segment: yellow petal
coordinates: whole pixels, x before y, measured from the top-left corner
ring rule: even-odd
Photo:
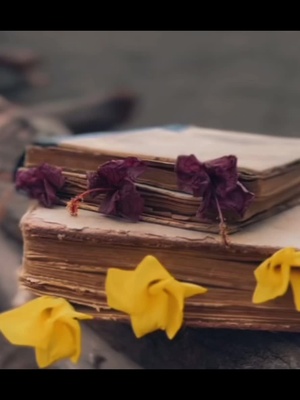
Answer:
[[[185,291],[184,284],[181,282],[177,281],[173,278],[171,281],[167,281],[166,283],[165,290],[168,294],[172,296],[172,302],[173,300],[176,302],[177,306],[176,308],[181,311],[182,311],[184,307]]]
[[[79,358],[81,350],[81,329],[79,323],[74,319],[91,319],[91,316],[81,313],[76,312],[72,306],[64,299],[47,296],[42,296],[16,309],[7,312],[0,315],[0,330],[9,341],[14,344],[35,347],[37,362],[40,367],[46,367],[63,358],[71,358],[72,362],[77,362]]]
[[[201,286],[193,284],[187,283],[182,283],[184,290],[184,297],[187,298],[200,294],[203,294],[207,292],[207,289]]]
[[[110,307],[125,312],[131,316],[131,321],[134,332],[138,338],[159,329],[166,330],[168,337],[173,338],[182,325],[183,317],[184,299],[196,294],[205,293],[206,289],[196,285],[176,281],[160,263],[154,256],[147,256],[141,262],[134,271],[124,271],[116,269],[110,269],[107,274],[106,285],[107,302]]]
[[[72,362],[77,363],[81,354],[81,328],[78,321],[75,319],[91,319],[93,318],[89,315],[77,312],[74,309],[66,300],[63,300],[60,305],[53,309],[52,310],[51,316],[47,322],[52,326],[52,333],[46,350],[42,349],[36,349],[37,362],[40,367],[48,366],[61,359],[70,358]]]
[[[129,314],[136,313],[142,313],[149,296],[148,289],[152,282],[170,278],[171,276],[164,268],[157,259],[151,256],[146,256],[137,267],[134,271],[126,271],[112,268],[108,270],[107,274],[105,287],[108,305],[112,308]],[[119,296],[121,292],[123,296]]]
[[[110,307],[117,310],[127,313],[131,313],[134,306],[133,300],[132,286],[132,282],[134,279],[134,271],[125,271],[118,269],[110,268],[107,273],[105,285],[105,289],[107,297],[107,302]],[[122,296],[119,295],[122,294]]]
[[[131,321],[133,330],[137,338],[139,338],[147,334],[157,330],[165,330],[167,325],[169,297],[168,294],[162,291],[154,296],[150,296],[144,309],[144,312],[137,314],[131,314]]]
[[[36,348],[36,356],[37,362],[40,368],[47,367],[60,360],[68,358],[75,358],[75,362],[77,362],[81,352],[81,329],[78,321],[71,320],[67,323],[59,320],[55,322],[52,333],[50,339],[48,343],[47,349]]]
[[[180,305],[177,298],[172,294],[169,295],[168,308],[168,316],[166,328],[165,328],[167,336],[169,339],[173,339],[181,327],[183,323],[183,307],[180,308]]]
[[[204,293],[208,290],[203,287],[188,283],[180,282],[174,279],[171,281],[169,280],[166,285],[165,289],[169,295],[168,310],[168,315],[167,319],[166,332],[169,339],[173,339],[181,327],[183,322],[184,302],[185,298],[191,297],[195,295]]]
[[[294,256],[292,266],[295,267],[300,267],[300,252],[298,252],[294,254]]]
[[[56,307],[52,309],[51,317],[51,321],[55,322],[53,321],[60,319],[70,320],[74,319],[81,320],[87,320],[92,319],[94,318],[90,315],[82,313],[76,311],[72,305],[67,301],[64,299],[58,299],[60,300],[60,304],[56,304],[58,305]]]
[[[33,300],[15,309],[5,312],[0,315],[0,331],[12,344],[17,345],[45,348],[47,347],[48,338],[51,332],[51,326],[45,324],[51,313],[51,309],[60,305],[63,299],[48,297],[47,295]]]
[[[169,278],[160,280],[155,280],[150,284],[148,286],[147,290],[149,295],[154,296],[155,296],[162,292],[161,291],[166,289],[169,285],[172,285],[175,281],[176,280],[172,277]]]
[[[175,335],[182,324],[183,314],[182,312],[183,308],[183,295],[184,291],[180,283],[173,278],[169,278],[158,282],[157,282],[149,286],[147,301],[144,307],[145,312],[132,315],[131,321],[134,332],[138,338],[156,330],[166,330],[168,337],[170,329],[172,333],[171,336],[175,336]]]
[[[290,279],[293,295],[294,301],[295,306],[297,311],[300,311],[300,270],[298,269],[293,269],[291,270]]]
[[[295,250],[291,248],[287,248],[279,251],[262,263],[254,272],[257,283],[253,297],[253,302],[257,304],[274,299],[285,294],[288,288],[290,275],[291,266],[295,260]]]

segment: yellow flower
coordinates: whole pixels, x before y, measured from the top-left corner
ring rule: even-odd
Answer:
[[[179,282],[173,278],[154,256],[146,256],[137,267],[134,271],[126,271],[118,269],[109,269],[107,274],[106,283],[107,304],[112,308],[121,311],[130,315],[133,331],[138,338],[156,330],[165,330],[169,339],[172,339],[180,328],[183,322],[184,299],[199,294],[205,293],[207,289],[197,285]]]
[[[295,304],[297,311],[300,311],[300,269],[296,268],[300,266],[300,252],[295,250],[294,248],[285,248],[280,250],[262,263],[254,272],[257,284],[253,297],[253,303],[258,304],[274,299],[285,294],[290,284],[292,289]]]
[[[18,308],[6,312],[0,315],[0,331],[12,344],[26,346],[34,347],[36,352],[36,359],[40,368],[46,367],[61,359],[70,358],[73,363],[78,362],[81,352],[81,329],[79,323],[76,319],[91,319],[92,317],[88,315],[76,312],[72,306],[64,299],[47,296],[43,296],[29,302]]]

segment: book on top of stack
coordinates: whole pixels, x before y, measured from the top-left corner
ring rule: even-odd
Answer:
[[[66,183],[59,193],[59,199],[65,203],[73,196],[80,194],[88,187],[87,174],[97,170],[104,163],[114,160],[120,160],[130,157],[135,157],[144,162],[147,168],[136,178],[136,186],[144,201],[144,208],[140,217],[143,221],[167,225],[175,227],[218,233],[220,220],[215,206],[211,214],[198,212],[207,202],[202,193],[192,193],[191,187],[186,190],[179,185],[178,175],[187,171],[178,171],[178,167],[182,169],[187,168],[197,169],[196,161],[187,159],[192,155],[203,165],[212,171],[211,177],[218,183],[225,176],[216,176],[218,161],[223,158],[227,164],[228,174],[232,174],[230,168],[234,169],[235,162],[239,183],[247,192],[248,198],[243,199],[250,205],[233,210],[230,204],[220,204],[229,233],[237,231],[250,224],[264,219],[296,204],[300,196],[300,139],[276,137],[208,129],[180,125],[158,128],[153,128],[105,134],[80,135],[69,138],[54,139],[50,142],[39,143],[26,149],[25,168],[35,167],[45,162],[62,168]],[[81,207],[91,211],[97,211],[104,195],[86,197]],[[185,156],[187,160],[178,161],[179,156]],[[209,206],[214,204],[214,199],[210,199]],[[233,191],[233,197],[241,195]]]

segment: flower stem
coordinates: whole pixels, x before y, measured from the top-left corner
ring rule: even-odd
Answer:
[[[216,195],[214,195],[218,212],[219,216],[220,223],[219,226],[219,230],[223,243],[225,246],[229,246],[230,244],[230,242],[227,231],[227,226],[224,219],[220,206],[219,202]]]
[[[77,216],[80,203],[81,202],[82,202],[87,195],[98,192],[99,194],[102,193],[106,193],[112,190],[113,189],[107,188],[96,188],[94,189],[90,189],[76,196],[70,200],[67,204],[67,208],[71,216]]]

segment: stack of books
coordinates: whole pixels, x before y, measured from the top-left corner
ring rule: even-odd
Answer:
[[[106,280],[108,271],[113,268],[133,272],[145,257],[150,256],[158,260],[176,280],[204,287],[207,291],[201,295],[189,297],[185,300],[184,323],[190,326],[203,327],[252,329],[282,331],[300,331],[300,314],[295,308],[291,290],[261,304],[252,301],[257,282],[254,273],[261,264],[279,250],[287,247],[300,248],[300,139],[275,137],[181,126],[170,126],[124,132],[94,134],[57,139],[51,142],[39,142],[27,148],[23,172],[31,171],[44,163],[60,168],[64,177],[64,184],[58,188],[56,202],[51,208],[34,202],[20,222],[24,243],[23,265],[20,280],[23,286],[37,295],[53,295],[65,298],[82,310],[98,319],[129,322],[130,315],[113,307],[107,296]],[[143,165],[142,173],[137,174],[134,183],[138,196],[144,200],[138,217],[134,222],[120,214],[111,196],[110,212],[102,213],[101,208],[107,196],[106,192],[88,193],[72,212],[72,200],[91,188],[91,182],[108,162],[122,162],[130,158]],[[236,204],[244,194],[246,199],[243,212],[233,213]],[[189,171],[180,170],[182,157],[193,165]],[[226,224],[227,241],[223,241],[219,233],[221,223]],[[232,183],[231,179],[234,174],[239,192],[231,192],[227,189]],[[219,199],[219,203],[204,216],[202,211]],[[205,180],[208,175],[213,185],[211,193]],[[228,193],[232,194],[227,204],[224,200]],[[232,174],[237,162],[237,173]],[[225,164],[228,172],[221,170]],[[199,184],[194,175],[202,180]],[[228,168],[227,160],[233,163]]]

